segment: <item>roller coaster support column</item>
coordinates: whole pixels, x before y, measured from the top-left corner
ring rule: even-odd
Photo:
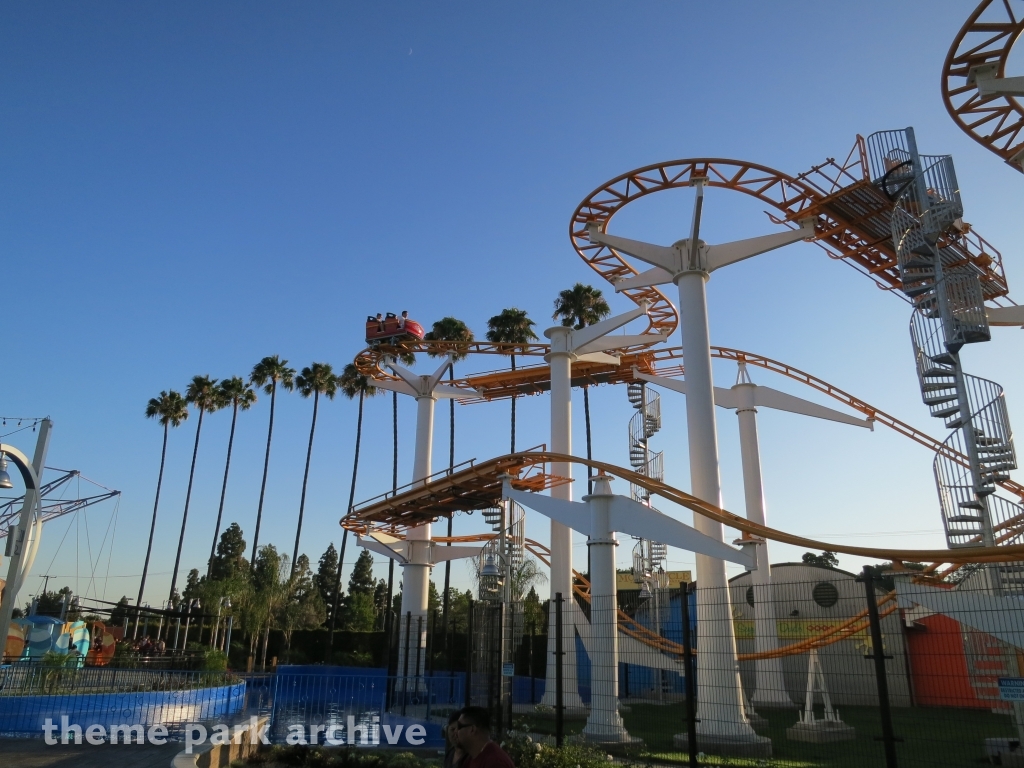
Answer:
[[[591,709],[583,734],[588,740],[603,743],[624,743],[633,741],[623,725],[618,709],[618,615],[615,562],[616,532],[653,540],[752,568],[755,564],[750,556],[632,499],[611,493],[610,477],[602,474],[594,479],[594,493],[584,497],[584,504],[512,489],[508,477],[504,478],[503,495],[548,517],[562,525],[588,534],[591,551],[591,584],[592,690]]]
[[[588,226],[589,239],[650,264],[654,268],[616,283],[616,290],[673,283],[678,287],[687,395],[687,422],[692,494],[721,508],[721,494],[705,284],[714,270],[815,235],[813,218],[802,221],[799,229],[718,245],[709,245],[698,238],[706,179],[695,177],[696,195],[690,237],[666,247],[605,234],[596,221]],[[761,754],[757,738],[744,713],[725,565],[720,559],[697,554],[697,607],[698,629],[698,728],[702,749],[720,754]],[[694,523],[699,531],[723,541],[723,526],[699,515]]]
[[[604,351],[639,343],[648,343],[661,337],[648,335],[603,337],[631,321],[646,314],[648,308],[646,304],[631,311],[579,330],[562,326],[546,329],[545,334],[551,341],[550,353],[545,358],[550,366],[551,394],[551,451],[571,455],[571,366],[574,361],[604,362],[617,365],[618,359]],[[551,594],[560,593],[567,598],[563,610],[563,669],[564,703],[567,709],[583,710],[583,703],[579,696],[576,674],[575,623],[583,618],[572,596],[572,546],[570,529],[552,519],[550,538],[551,560]],[[555,706],[555,649],[554,612],[550,612],[545,692],[540,703],[546,706]],[[551,497],[572,501],[572,484],[566,483],[552,488]],[[570,465],[557,463],[552,468],[554,475],[570,477]]]
[[[741,359],[736,383],[731,389],[714,387],[714,398],[716,406],[735,410],[738,418],[747,519],[766,526],[766,520],[756,418],[757,407],[765,407],[872,429],[873,421],[852,416],[752,382],[747,372],[745,363]],[[770,582],[770,563],[767,541],[759,537],[742,540],[755,548],[758,567],[753,573],[755,622],[755,649],[758,654],[777,649],[777,633],[775,625],[774,604]],[[792,708],[796,706],[786,693],[780,658],[769,658],[756,660],[756,691],[750,702],[756,707]],[[685,394],[689,391],[686,381],[644,374],[634,369],[635,378]]]
[[[967,84],[976,86],[980,96],[1024,96],[1024,77],[1020,76],[1014,77],[997,77],[999,65],[995,63],[989,63],[972,67],[968,72]]]
[[[377,533],[358,538],[360,546],[398,561],[403,567],[403,582],[401,615],[412,615],[412,620],[400,628],[398,669],[404,669],[406,647],[418,658],[417,666],[406,679],[422,680],[426,655],[418,650],[425,647],[425,629],[428,625],[427,620],[430,570],[435,562],[477,556],[480,547],[435,547],[431,539],[431,525],[427,523],[410,529],[405,540]],[[413,483],[424,483],[431,473],[434,409],[437,398],[459,398],[472,395],[475,391],[440,384],[441,378],[451,363],[450,355],[432,375],[418,375],[390,361],[386,364],[399,377],[400,381],[384,380],[374,382],[375,386],[415,397],[417,401],[417,422],[413,472]],[[412,625],[418,627],[418,641],[407,642],[405,634]]]

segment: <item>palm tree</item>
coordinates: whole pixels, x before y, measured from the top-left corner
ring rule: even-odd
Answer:
[[[474,338],[473,333],[464,322],[453,317],[447,316],[433,323],[431,331],[425,334],[424,339],[428,341],[441,342],[472,342]],[[465,359],[468,352],[454,345],[437,344],[428,351],[430,357],[439,357],[450,353],[452,357],[452,364],[449,368],[450,381],[454,381],[454,363]],[[445,632],[447,631],[449,604],[450,561],[446,561],[442,613]],[[454,467],[455,425],[454,399],[449,399],[450,411],[450,441],[449,468]],[[449,539],[452,535],[452,516],[448,516],[447,533]]]
[[[204,414],[218,410],[221,406],[222,402],[220,398],[216,379],[212,379],[208,376],[195,376],[187,387],[185,397],[186,402],[197,407],[199,414],[189,478],[180,534],[172,576],[170,591],[168,601],[172,600],[175,594],[176,580],[180,563],[194,478],[194,474]]]
[[[232,416],[222,488],[210,557],[207,577],[211,576],[214,556],[218,539],[225,499],[237,417],[239,410],[248,410],[257,400],[256,392],[240,377],[232,377],[221,382],[218,392],[222,407],[232,406]]]
[[[552,319],[559,320],[562,326],[579,330],[587,326],[595,324],[610,314],[611,310],[600,289],[577,282],[572,289],[563,290],[555,300]],[[592,448],[588,384],[583,384],[587,451],[587,459],[592,460]],[[588,466],[588,491],[592,492],[592,483],[589,479],[592,475],[592,468]]]
[[[161,391],[159,397],[149,399],[145,412],[146,418],[156,418],[163,428],[163,437],[161,457],[154,507],[146,555],[136,605],[141,605],[146,582],[152,547],[165,462],[168,435],[169,427],[177,427],[188,418],[188,409],[186,401],[179,392],[171,391]]]
[[[294,549],[292,560],[293,573],[298,564],[299,557],[298,553],[305,503],[310,462],[318,411],[318,403],[320,395],[324,395],[329,399],[333,399],[337,391],[338,385],[338,378],[334,373],[330,364],[313,362],[311,366],[305,367],[295,379],[295,383],[302,397],[307,398],[312,395],[314,399],[312,419],[307,451]]]
[[[500,314],[488,319],[487,341],[498,343],[525,345],[530,341],[539,339],[532,329],[535,324],[527,315],[526,311],[515,308],[502,309]],[[510,453],[515,453],[516,403],[516,396],[513,392],[511,403],[511,442]],[[515,371],[515,351],[510,353],[512,371]]]
[[[265,393],[270,395],[271,399],[267,442],[258,509],[250,562],[254,564],[256,560],[268,472],[276,402],[276,392],[279,385],[289,391],[293,389],[295,370],[287,366],[288,361],[280,359],[278,355],[265,357],[255,365],[250,375],[250,383],[257,387],[262,387]]]
[[[354,502],[361,441],[364,399],[381,393],[365,375],[361,374],[354,364],[348,363],[338,378],[338,382],[343,394],[351,400],[358,396],[358,415],[353,468],[349,500],[345,513],[351,512]],[[331,614],[329,645],[332,644],[338,610],[342,579],[342,570],[347,542],[348,528],[343,531],[334,595],[334,603]]]

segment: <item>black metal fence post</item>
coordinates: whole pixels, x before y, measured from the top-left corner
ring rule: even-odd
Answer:
[[[536,692],[534,662],[534,650],[536,631],[536,620],[531,621],[531,629],[528,660],[530,680],[530,686],[531,704],[536,704]]]
[[[864,582],[867,602],[867,608],[872,644],[871,658],[873,659],[878,697],[886,764],[886,768],[897,768],[896,741],[892,721],[885,664],[885,655],[876,595],[874,587],[875,568],[865,565],[860,580]]]
[[[386,666],[389,683],[386,689],[386,709],[390,711],[395,699],[397,671],[397,660],[398,632],[400,621],[396,621],[393,608],[389,606],[386,625],[389,629],[386,636]]]
[[[691,633],[691,623],[689,605],[689,595],[692,584],[683,584],[680,588],[682,624],[682,634],[684,650],[685,682],[686,713],[687,727],[689,764],[690,768],[698,768],[696,689],[694,674],[693,653]]]
[[[406,615],[406,627],[404,649],[404,657],[402,681],[402,707],[401,711],[403,716],[406,714],[408,687],[409,646],[411,630],[411,610]]]
[[[434,654],[435,641],[434,636],[437,630],[437,612],[436,608],[428,618],[428,625],[426,655],[426,666],[427,676],[433,677],[435,664],[433,656]]]
[[[422,676],[422,657],[423,635],[423,616],[419,615],[417,622],[416,662],[414,674],[416,689],[418,691],[421,684]]]
[[[465,677],[464,706],[470,706],[472,702],[471,698],[472,680],[473,648],[474,616],[474,602],[472,598],[468,599],[468,620],[465,671]]]
[[[563,746],[564,734],[563,667],[563,640],[562,617],[563,598],[562,593],[558,592],[555,598],[555,644],[556,648],[555,653],[555,714],[556,746],[560,748]]]

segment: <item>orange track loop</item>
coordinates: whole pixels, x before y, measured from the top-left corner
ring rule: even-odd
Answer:
[[[955,38],[944,62],[942,80],[943,99],[950,116],[967,135],[1000,157],[1017,171],[1024,172],[1024,161],[1018,156],[1024,149],[1024,108],[1019,97],[999,95],[981,96],[975,85],[967,83],[971,67],[989,64],[997,67],[996,77],[1005,77],[1007,60],[1015,43],[1024,32],[1024,15],[1014,12],[1010,0],[984,0],[975,10]]]
[[[754,353],[730,348],[712,346],[711,357],[742,362],[783,375],[833,398],[854,410],[914,441],[967,467],[968,458],[935,438],[818,377],[782,362]],[[648,349],[636,354],[625,356],[618,370],[612,366],[593,366],[595,380],[633,381],[631,366],[636,364],[639,370],[670,376],[682,376],[683,372],[681,346],[658,349]],[[519,367],[514,371],[502,371],[500,381],[493,385],[494,396],[487,385],[495,381],[498,375],[494,373],[475,374],[453,382],[456,387],[482,390],[479,399],[467,394],[467,402],[506,398],[512,388],[508,381],[531,382],[538,392],[546,390],[549,377],[547,365]],[[376,379],[393,378],[378,368],[386,349],[374,348],[365,350],[356,358],[364,373]],[[509,346],[476,342],[468,344],[443,343],[446,350],[458,347],[461,352],[484,354],[507,355]],[[539,356],[547,354],[547,345],[531,344],[516,348],[516,355]],[[998,485],[1024,501],[1024,486],[1012,480],[998,481]],[[439,351],[431,341],[402,346],[402,351],[418,352]],[[1008,527],[1015,521],[1007,521],[1000,528]]]
[[[825,647],[853,636],[867,627],[866,618],[868,611],[864,610],[848,620],[819,635],[766,652],[736,655],[739,661],[749,661],[802,654],[814,648]],[[619,609],[618,620],[620,631],[657,650],[682,658],[685,651],[683,646],[653,632]],[[548,547],[531,539],[526,539],[527,549],[545,565],[550,566],[550,551]],[[465,536],[439,537],[436,542],[466,543],[496,539],[497,533]],[[574,570],[574,593],[590,603],[590,585],[585,576]],[[895,599],[895,592],[890,592],[878,600],[879,608]],[[898,606],[894,605],[880,612],[880,617],[885,617],[897,610]]]

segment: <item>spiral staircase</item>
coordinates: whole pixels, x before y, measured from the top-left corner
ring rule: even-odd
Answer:
[[[510,595],[513,600],[521,597],[514,594],[516,575],[523,564],[526,544],[525,535],[525,509],[515,501],[505,500],[506,512],[500,507],[492,507],[482,510],[483,519],[499,537],[490,540],[482,549],[479,556],[478,571],[481,575],[480,582],[480,599],[495,599],[500,591],[498,579],[484,576],[484,567],[489,563],[500,568],[501,558],[502,525],[503,513],[506,518],[504,532],[505,552],[513,582],[510,586]]]
[[[637,411],[629,421],[629,456],[631,465],[637,473],[659,481],[664,481],[663,452],[650,451],[649,441],[662,427],[660,394],[647,388],[643,382],[630,382],[627,386],[627,395],[631,404]],[[664,544],[644,539],[638,539],[633,551],[633,576],[636,583],[646,586],[644,591],[668,587],[668,578],[664,567],[667,560],[667,548]],[[650,506],[650,493],[642,487],[631,483],[631,496],[635,501]]]
[[[873,181],[895,204],[891,222],[903,292],[914,304],[910,333],[922,398],[933,417],[942,419],[950,434],[942,444],[950,450],[938,452],[933,466],[947,542],[951,549],[973,546],[996,546],[1024,541],[1024,508],[997,493],[997,481],[1006,480],[1017,465],[1003,389],[997,383],[963,372],[959,353],[966,344],[986,342],[991,338],[984,304],[993,289],[985,283],[985,273],[950,247],[969,227],[962,221],[963,208],[951,156],[919,155],[912,129],[876,132],[867,139]],[[1024,564],[1010,564],[978,570],[979,576],[988,572],[989,586],[999,594],[1024,593]]]

